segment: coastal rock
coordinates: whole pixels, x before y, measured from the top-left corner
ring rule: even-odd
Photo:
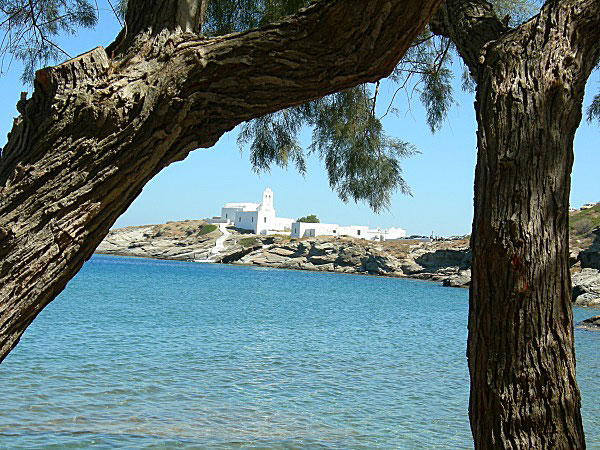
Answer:
[[[600,227],[596,227],[592,232],[595,236],[594,240],[592,244],[588,249],[584,250],[579,253],[578,258],[582,268],[591,268],[595,269],[600,270]]]
[[[600,307],[600,271],[590,268],[586,268],[572,275],[572,297],[575,305],[586,307]]]
[[[452,287],[469,288],[471,281],[471,273],[470,268],[466,270],[461,270],[458,274],[449,276],[449,277],[443,279],[441,283],[445,286]]]
[[[415,258],[415,262],[424,268],[428,271],[435,271],[447,267],[456,267],[461,270],[464,270],[470,267],[470,252],[468,248],[463,249],[443,249],[425,253]]]
[[[186,260],[206,258],[221,233],[218,229],[207,232],[201,232],[206,222],[198,220],[179,222],[167,222],[166,224],[158,225],[128,227],[121,229],[111,230],[96,250],[97,253],[175,260]]]
[[[416,263],[413,259],[407,258],[401,262],[401,269],[405,274],[410,275],[421,273],[425,271],[424,267]]]
[[[344,237],[323,237],[291,240],[281,236],[264,236],[238,232],[233,228],[229,228],[229,233],[218,253],[214,255],[215,241],[223,234],[217,229],[202,230],[208,225],[203,221],[185,221],[112,230],[98,249],[99,253],[167,259],[196,260],[210,259],[215,262],[254,265],[266,267],[393,276],[405,276],[441,282],[447,279],[446,284],[450,286],[463,286],[468,284],[468,266],[470,259],[466,240],[436,242],[422,241],[396,241],[376,242]]]
[[[583,322],[582,320],[582,325],[587,328],[595,329],[600,330],[600,314],[599,316],[595,316],[584,320]]]

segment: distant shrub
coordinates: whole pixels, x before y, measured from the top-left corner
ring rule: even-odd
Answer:
[[[586,217],[576,222],[572,225],[572,229],[576,235],[581,236],[585,236],[589,235],[594,227],[594,223],[591,219]]]
[[[216,230],[217,228],[217,226],[213,224],[207,224],[201,226],[199,231],[198,234],[199,235],[201,236],[209,233]]]
[[[297,219],[297,222],[312,223],[320,223],[320,221],[315,214],[313,214]]]
[[[250,247],[255,245],[258,243],[257,239],[252,237],[247,237],[249,238],[245,238],[238,240],[238,243],[244,247]]]

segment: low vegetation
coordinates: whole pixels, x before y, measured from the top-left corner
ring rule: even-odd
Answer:
[[[570,233],[571,238],[582,239],[593,238],[591,231],[600,225],[600,203],[598,203],[591,208],[570,213],[569,220]]]
[[[248,238],[243,238],[237,241],[238,243],[239,244],[244,247],[251,247],[259,243],[258,239],[254,237],[246,237]]]
[[[212,224],[207,224],[200,226],[200,228],[198,234],[200,236],[205,235],[214,231],[218,228],[216,225]]]

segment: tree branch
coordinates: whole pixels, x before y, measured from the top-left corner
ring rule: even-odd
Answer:
[[[31,320],[56,296],[90,256],[121,213],[129,206],[152,177],[175,160],[183,159],[192,149],[212,146],[222,134],[244,121],[388,75],[422,30],[441,0],[337,0],[317,2],[291,19],[261,29],[207,40],[169,27],[149,30],[141,21],[128,23],[135,45],[125,46],[117,59],[110,59],[101,47],[58,66],[37,72],[33,97],[23,103],[23,114],[15,123],[0,159],[0,361],[10,352]],[[169,2],[162,0],[145,16],[155,20]],[[167,14],[167,25],[174,22]]]
[[[434,34],[450,38],[456,46],[459,53],[470,70],[472,74],[476,74],[480,58],[486,44],[497,39],[509,29],[498,19],[490,3],[484,0],[446,0],[442,7],[438,10],[430,22],[430,28]]]

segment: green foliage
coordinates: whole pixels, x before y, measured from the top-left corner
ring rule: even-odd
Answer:
[[[592,235],[591,231],[600,225],[600,202],[591,208],[570,214],[569,219],[569,224],[570,232],[573,237],[580,238],[590,237]]]
[[[253,237],[249,237],[247,238],[243,238],[238,240],[237,243],[244,247],[251,247],[256,245],[260,242],[255,238]]]
[[[597,94],[593,99],[591,104],[588,107],[586,113],[587,111],[587,119],[588,123],[591,123],[593,119],[596,119],[600,125],[600,94]]]
[[[508,16],[509,20],[508,24],[511,26],[515,26],[524,22],[538,12],[543,2],[539,0],[493,0],[491,2],[498,17],[502,19]]]
[[[23,82],[31,82],[36,69],[62,57],[70,57],[67,53],[55,43],[55,39],[60,33],[74,34],[78,27],[91,28],[97,23],[97,7],[91,2],[87,0],[0,0],[0,32],[4,35],[0,44],[0,70],[14,57],[24,62],[24,70],[22,76]]]
[[[451,82],[453,77],[451,71],[447,68],[441,67],[438,69],[433,68],[423,74],[422,78],[424,86],[421,90],[420,98],[427,112],[427,122],[433,134],[440,129],[444,121],[453,102]]]
[[[315,214],[311,214],[301,218],[297,219],[297,222],[312,223],[320,223],[320,221],[316,215]]]
[[[289,162],[293,162],[300,173],[305,174],[306,166],[303,151],[298,140],[298,133],[304,125],[306,118],[303,112],[305,108],[299,107],[284,110],[244,123],[238,136],[238,143],[240,147],[250,143],[250,159],[253,169],[257,172],[266,171],[270,169],[271,164],[275,164],[281,167],[287,168]]]
[[[400,159],[415,153],[414,147],[407,143],[387,136],[384,132],[381,122],[374,114],[374,97],[370,97],[365,86],[359,86],[322,99],[310,123],[314,125],[313,140],[310,149],[318,154],[325,163],[331,188],[336,191],[342,201],[364,201],[376,212],[389,208],[391,192],[398,190],[406,194],[410,193],[408,186],[401,176]]]
[[[450,67],[452,60],[451,55],[455,52],[455,48],[449,39],[436,36],[426,29],[411,47],[405,56],[399,63],[389,78],[403,88],[411,86],[420,92],[420,99],[426,111],[428,125],[433,133],[441,128],[453,103],[453,90],[451,85],[453,77]]]
[[[199,232],[198,231],[198,236],[202,236],[214,231],[218,228],[216,225],[212,224],[206,224],[201,226]]]
[[[206,22],[203,28],[204,33],[211,36],[221,35],[229,33],[243,31],[273,22],[285,16],[293,14],[299,9],[308,5],[310,0],[246,0],[242,1],[220,0],[210,0]]]

